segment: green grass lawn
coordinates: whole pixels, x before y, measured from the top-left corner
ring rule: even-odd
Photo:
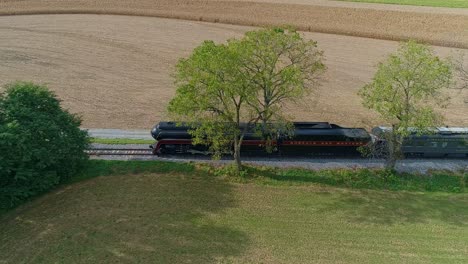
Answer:
[[[151,163],[94,162],[91,170],[74,181],[23,205],[0,215],[0,263],[242,263],[468,263],[468,193],[414,192],[338,188],[314,183],[302,184],[283,184],[285,179],[255,180],[238,183],[208,174],[190,164],[181,164],[175,167],[168,163]]]
[[[426,6],[441,7],[464,8],[468,8],[468,0],[340,0],[338,1],[358,2],[379,3],[394,4],[405,5]]]

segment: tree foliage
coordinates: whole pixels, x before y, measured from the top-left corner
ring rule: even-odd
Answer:
[[[79,129],[81,122],[80,118],[62,109],[56,96],[44,86],[19,82],[6,86],[6,92],[0,95],[0,206],[9,207],[20,201],[49,189],[74,173],[82,166],[87,157],[84,151],[88,143],[87,133]]]
[[[301,99],[306,94],[312,91],[312,88],[317,86],[319,74],[325,69],[323,62],[323,52],[317,48],[317,42],[304,40],[299,33],[291,29],[287,29],[277,28],[278,29],[254,31],[248,32],[242,40],[234,40],[229,43],[236,46],[243,51],[244,56],[241,57],[241,62],[240,69],[244,74],[249,86],[253,88],[256,92],[257,97],[247,101],[249,105],[264,125],[269,122],[280,124],[287,119],[282,109],[286,102],[294,102]]]
[[[239,170],[241,165],[240,156],[240,150],[245,132],[247,128],[252,128],[265,137],[273,134],[275,129],[288,127],[288,119],[282,110],[285,103],[296,101],[317,85],[317,77],[325,68],[322,62],[322,52],[318,50],[316,42],[305,40],[295,30],[278,28],[247,32],[243,39],[231,39],[225,44],[216,44],[211,41],[206,41],[194,50],[191,56],[186,59],[181,59],[177,65],[176,78],[177,91],[175,96],[169,104],[168,110],[176,119],[191,123],[197,124],[192,133],[195,144],[207,144],[217,156],[232,149]],[[241,122],[245,124],[240,130]],[[267,124],[276,124],[273,126],[267,126]]]
[[[401,158],[401,146],[404,138],[414,131],[421,133],[429,132],[429,128],[441,123],[443,117],[434,110],[438,107],[445,107],[448,99],[443,91],[453,85],[452,64],[439,58],[428,46],[411,41],[401,44],[397,52],[389,56],[384,62],[380,63],[372,82],[364,86],[359,92],[365,106],[378,112],[382,118],[391,124],[392,130],[386,137],[388,154],[387,167],[393,169],[397,159]]]

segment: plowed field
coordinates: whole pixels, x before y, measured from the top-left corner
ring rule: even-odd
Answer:
[[[458,9],[443,9],[416,7],[396,7],[388,5],[365,4],[318,0],[254,0],[250,1],[242,0],[238,1],[204,0],[102,0],[98,1],[84,0],[4,0],[0,2],[0,15],[17,14],[49,14],[80,13],[134,15],[163,17],[253,26],[292,24],[302,30],[307,31],[348,35],[391,40],[416,39],[436,45],[455,47],[468,48],[468,10]]]
[[[83,15],[36,15],[32,16],[12,16],[0,17],[0,84],[18,80],[31,80],[47,84],[57,93],[70,110],[84,115],[84,127],[115,128],[148,128],[155,122],[164,119],[167,103],[176,91],[171,76],[175,64],[179,58],[189,55],[193,48],[208,38],[220,42],[232,37],[240,37],[250,27],[146,17]],[[392,41],[316,33],[304,33],[305,37],[316,40],[325,52],[328,69],[322,87],[302,104],[289,106],[287,111],[298,120],[325,120],[351,126],[369,126],[380,123],[375,116],[362,107],[356,91],[373,76],[376,64],[387,54],[394,51],[399,43]],[[468,126],[468,105],[463,102],[468,95],[452,92],[453,104],[446,112],[447,124]],[[465,64],[468,64],[468,50],[459,50],[451,48],[435,47],[436,52],[443,56],[465,52]]]

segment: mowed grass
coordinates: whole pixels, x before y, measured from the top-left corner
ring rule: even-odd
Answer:
[[[122,162],[95,162],[93,170],[73,184],[61,188],[0,216],[0,263],[213,263],[384,263],[468,263],[468,194],[461,194],[356,190],[314,185],[261,185],[255,182],[237,183],[205,174],[190,164],[182,164],[175,169],[168,163],[133,163],[129,166]]]
[[[405,5],[426,6],[440,7],[463,8],[468,8],[468,0],[339,0],[337,1],[358,2],[376,3],[393,4]]]

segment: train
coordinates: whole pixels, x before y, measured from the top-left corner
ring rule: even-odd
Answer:
[[[412,131],[408,137],[403,140],[402,151],[406,157],[420,157],[427,158],[431,157],[438,158],[468,158],[468,128],[458,127],[438,127],[432,129],[431,133],[419,135],[416,131]],[[376,127],[371,130],[371,134],[374,138],[373,142],[380,142],[385,144],[384,136],[382,136],[392,128],[387,127]]]
[[[386,144],[384,135],[391,129],[383,126],[373,128],[370,132],[363,128],[349,128],[326,122],[294,122],[292,129],[287,133],[277,132],[271,140],[267,141],[252,127],[245,128],[246,124],[241,124],[240,128],[246,131],[242,142],[241,155],[266,155],[289,156],[331,156],[354,157],[362,155],[360,148],[372,145],[382,145]],[[433,157],[468,158],[468,128],[458,127],[442,127],[433,129],[432,133],[424,134],[413,133],[404,140],[402,150],[405,156],[418,157]],[[170,122],[160,122],[152,128],[151,133],[156,142],[150,146],[154,155],[201,154],[210,155],[209,146],[192,144],[192,137],[189,131],[195,127],[182,123]],[[267,143],[270,148],[266,148]]]

